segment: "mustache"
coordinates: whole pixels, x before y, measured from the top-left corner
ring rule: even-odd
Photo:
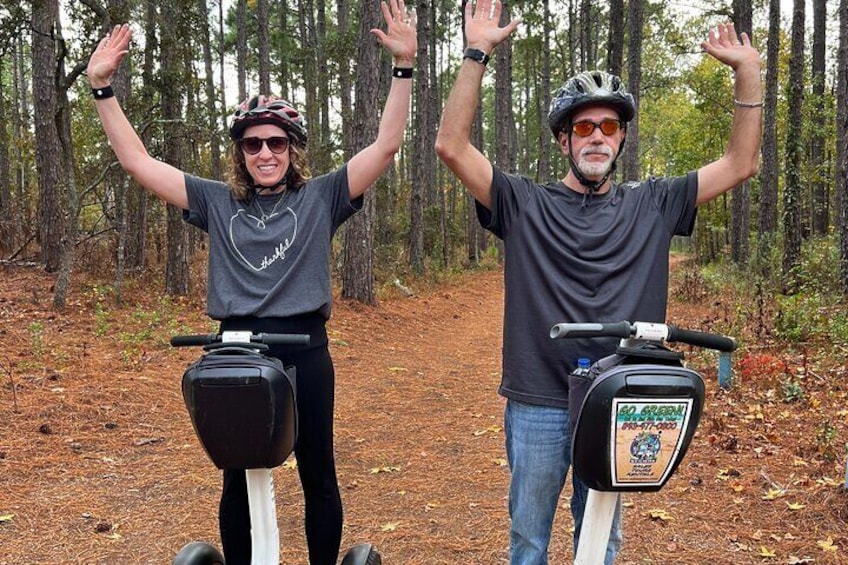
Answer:
[[[593,154],[602,154],[606,156],[611,158],[613,155],[611,148],[604,145],[597,146],[591,146],[583,148],[580,153],[580,158]]]

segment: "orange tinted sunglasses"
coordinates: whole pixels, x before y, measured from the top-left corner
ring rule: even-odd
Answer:
[[[588,120],[581,120],[573,123],[570,130],[576,135],[580,137],[589,137],[598,127],[605,136],[612,136],[621,130],[623,126],[621,120],[606,118],[599,122],[595,122]]]

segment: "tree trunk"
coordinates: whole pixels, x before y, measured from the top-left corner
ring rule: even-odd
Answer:
[[[61,245],[65,232],[62,197],[64,189],[62,175],[63,166],[57,118],[59,113],[57,85],[59,81],[56,62],[58,58],[59,48],[57,35],[58,19],[58,0],[34,0],[32,4],[32,20],[33,34],[32,57],[36,159],[39,187],[39,239],[41,247],[41,261],[48,272],[58,271],[61,260]]]
[[[836,91],[837,109],[837,146],[836,187],[839,216],[837,228],[840,242],[840,255],[842,290],[843,294],[848,296],[848,0],[839,0],[839,45],[837,59],[837,87]]]
[[[621,76],[623,67],[623,52],[625,27],[624,10],[624,0],[610,0],[608,49],[607,66],[609,72],[614,75]]]
[[[236,9],[236,49],[237,59],[238,103],[247,99],[247,88],[246,84],[247,66],[247,0],[237,0]]]
[[[538,145],[539,153],[536,175],[538,182],[545,182],[552,177],[551,154],[552,145],[551,141],[552,137],[551,131],[548,126],[547,117],[550,108],[552,87],[551,80],[551,67],[550,46],[552,27],[549,0],[542,0],[543,18],[543,27],[541,53],[541,72],[539,88],[541,92],[537,96],[541,96],[539,119],[540,124]]]
[[[226,113],[228,109],[226,94],[226,72],[224,46],[225,42],[224,35],[224,21],[223,0],[218,0],[218,27],[216,41],[216,48],[218,57],[219,75],[219,86],[221,98],[221,106],[224,111],[221,116],[221,125],[223,130],[226,131],[228,126],[228,117]]]
[[[341,124],[343,157],[346,162],[353,156],[352,147],[352,103],[351,99],[352,81],[351,71],[352,63],[347,46],[348,42],[349,26],[348,15],[350,8],[347,0],[337,0],[338,24],[339,35],[345,47],[336,51],[338,58],[337,64],[339,71]]]
[[[378,118],[380,113],[378,103],[382,65],[380,63],[379,44],[371,40],[369,29],[380,27],[380,11],[378,5],[367,2],[361,2],[361,11],[355,92],[356,106],[354,117],[354,129],[356,133],[353,150],[355,154],[376,139],[379,123]],[[373,190],[368,190],[364,197],[363,210],[348,220],[345,233],[342,281],[342,296],[370,304],[376,304],[373,267],[374,259],[373,239],[376,210],[375,195]]]
[[[777,97],[778,89],[780,25],[780,0],[771,0],[769,8],[769,27],[766,60],[766,70],[764,108],[764,119],[762,153],[762,166],[760,176],[761,192],[759,206],[759,239],[758,254],[764,258],[773,245],[777,228],[778,209],[777,211],[779,172],[777,132]]]
[[[750,229],[750,209],[749,182],[745,181],[733,190],[731,196],[731,260],[738,265],[746,265],[749,257],[749,249],[748,240]],[[737,33],[746,32],[749,37],[753,37],[752,30],[752,12],[750,0],[733,0],[734,23]]]
[[[207,15],[207,0],[198,0],[198,6],[201,24],[199,31],[200,41],[202,45],[205,75],[204,80],[206,99],[206,105],[208,136],[212,166],[212,178],[221,180],[223,175],[220,139],[217,123],[219,112],[214,81],[212,39]]]
[[[825,129],[820,127],[812,127],[810,133],[809,156],[812,171],[811,188],[811,233],[816,236],[823,236],[828,233],[829,221],[829,185],[827,163],[825,156]],[[826,30],[826,0],[813,0],[813,38],[811,71],[813,116],[825,116]]]
[[[5,256],[12,251],[16,243],[15,230],[13,229],[12,194],[10,178],[9,143],[6,120],[0,123],[0,255]],[[4,75],[3,59],[0,57],[0,108],[6,108],[6,100],[5,87],[2,79]]]
[[[256,14],[258,42],[258,51],[256,55],[258,59],[259,87],[260,94],[271,94],[270,73],[270,48],[269,33],[268,0],[256,0]]]
[[[424,272],[424,227],[425,191],[429,183],[433,182],[430,177],[435,163],[431,163],[429,155],[433,154],[433,146],[426,131],[430,126],[429,106],[426,101],[430,89],[428,56],[430,51],[428,30],[430,23],[427,0],[416,2],[418,43],[415,91],[413,143],[414,145],[412,175],[409,203],[410,220],[408,238],[409,265],[415,275],[419,275]]]
[[[160,29],[161,33],[160,89],[162,117],[164,121],[163,134],[163,160],[181,170],[185,169],[184,129],[182,121],[182,94],[183,90],[180,46],[186,39],[179,24],[184,20],[183,7],[170,3],[163,3],[161,7]],[[188,233],[182,218],[182,211],[169,203],[167,207],[167,243],[166,294],[173,296],[186,296],[190,289],[190,273],[188,265]]]
[[[642,65],[641,60],[643,29],[643,0],[630,0],[628,4],[629,9],[628,22],[629,39],[628,44],[628,75],[626,83],[635,100],[636,114],[633,120],[628,125],[626,137],[626,146],[622,157],[623,165],[623,181],[640,181],[639,136],[639,113]]]
[[[515,131],[515,123],[512,106],[513,98],[512,51],[512,39],[510,35],[498,47],[495,64],[495,165],[500,169],[507,172],[515,172],[515,144],[513,138]],[[504,25],[510,21],[510,14],[511,2],[502,1],[503,7],[500,24]]]
[[[317,170],[330,170],[333,166],[333,144],[330,120],[331,78],[332,74],[330,65],[327,60],[327,55],[330,49],[330,43],[327,33],[325,0],[316,0],[316,35],[314,41],[313,59],[315,63],[315,73],[317,77],[317,106],[319,121],[315,123],[321,126],[316,140],[320,149],[320,160],[316,160]],[[313,148],[317,145],[313,144]]]
[[[784,195],[783,227],[784,233],[783,270],[786,290],[790,292],[797,290],[793,269],[799,264],[802,234],[801,217],[801,179],[800,172],[802,165],[803,146],[802,127],[802,113],[804,82],[804,36],[805,4],[804,0],[793,0],[792,38],[787,101],[789,111],[787,124],[786,159],[786,168]]]
[[[26,92],[28,91],[27,80],[23,55],[25,49],[21,33],[14,42],[13,65],[12,73],[13,77],[12,124],[13,139],[22,139],[23,132],[29,130]],[[17,215],[23,221],[13,223],[12,231],[13,237],[12,241],[17,243],[30,238],[30,234],[25,233],[25,226],[33,226],[33,215],[27,199],[23,196],[28,193],[29,178],[27,174],[28,169],[24,157],[24,147],[16,142],[13,146],[13,152],[15,184],[15,199],[18,208]]]
[[[142,192],[139,187],[130,185],[130,179],[126,172],[119,167],[110,165],[115,162],[115,155],[107,146],[100,157],[101,167],[110,167],[111,169],[107,174],[107,182],[114,194],[115,210],[114,222],[116,235],[115,240],[115,277],[114,286],[115,302],[118,307],[122,307],[122,293],[125,270],[127,265],[128,219],[129,212],[128,201],[128,191]],[[116,22],[125,22],[130,20],[129,7],[127,0],[109,0],[102,27],[104,33],[111,31]],[[130,89],[130,74],[132,67],[128,65],[121,65],[111,79],[111,83],[121,106],[125,108]],[[137,251],[141,254],[142,247]]]

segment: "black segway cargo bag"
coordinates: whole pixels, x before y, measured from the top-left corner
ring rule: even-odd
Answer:
[[[572,459],[575,474],[592,489],[603,491],[657,491],[664,485],[685,455],[699,422],[704,402],[704,382],[696,371],[679,366],[654,364],[624,364],[605,369],[592,383],[581,408],[572,443]]]
[[[279,360],[242,347],[223,347],[207,353],[187,369],[182,379],[182,391],[195,431],[212,462],[220,469],[272,468],[282,464],[294,448],[297,436],[296,391],[294,367],[284,368]]]

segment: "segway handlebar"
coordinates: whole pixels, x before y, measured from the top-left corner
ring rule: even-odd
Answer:
[[[632,338],[653,341],[665,341],[671,343],[677,342],[727,352],[733,352],[737,346],[733,339],[722,335],[690,330],[681,329],[671,325],[657,323],[633,322],[622,321],[617,323],[562,323],[554,325],[550,331],[550,338],[555,339],[588,338],[599,337],[616,337],[622,339]]]
[[[200,346],[205,346],[228,342],[239,343],[255,343],[269,345],[273,344],[296,345],[308,345],[311,337],[307,334],[290,334],[264,333],[252,334],[249,332],[224,332],[224,334],[182,335],[173,336],[170,340],[170,344],[175,347]],[[233,334],[233,337],[228,339],[225,334]]]

